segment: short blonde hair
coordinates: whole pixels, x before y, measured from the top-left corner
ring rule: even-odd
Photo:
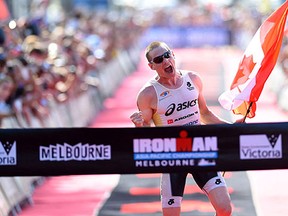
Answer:
[[[146,47],[145,52],[146,60],[147,58],[148,62],[151,62],[152,60],[150,56],[149,57],[150,52],[156,48],[161,47],[165,48],[169,50],[170,50],[169,46],[164,42],[160,41],[156,41],[152,42]]]

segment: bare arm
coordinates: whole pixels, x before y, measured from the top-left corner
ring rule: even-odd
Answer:
[[[197,74],[191,74],[193,73],[189,74],[195,85],[197,86],[199,93],[198,101],[200,113],[200,119],[202,123],[207,124],[214,124],[229,123],[231,123],[221,118],[212,112],[208,107],[205,99],[202,92],[203,86],[202,82],[200,78]]]
[[[151,126],[152,122],[153,110],[153,100],[155,96],[154,90],[152,86],[149,86],[140,91],[137,97],[137,106],[139,111],[133,113],[130,117],[131,121],[133,122],[136,127],[147,127]]]

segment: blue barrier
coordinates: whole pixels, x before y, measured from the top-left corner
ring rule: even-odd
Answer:
[[[141,43],[142,47],[146,47],[151,41],[164,41],[172,47],[177,48],[193,47],[214,46],[224,46],[231,45],[231,35],[229,30],[227,27],[219,26],[193,26],[177,27],[171,26],[173,27],[166,27],[156,26],[150,28],[146,30],[141,39]]]

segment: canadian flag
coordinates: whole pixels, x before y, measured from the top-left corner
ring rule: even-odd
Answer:
[[[260,27],[248,45],[245,51],[242,59],[239,64],[238,70],[229,90],[221,94],[218,100],[222,107],[228,110],[232,110],[234,114],[240,114],[252,118],[255,116],[256,108],[256,103],[263,89],[265,83],[272,71],[277,61],[282,42],[286,21],[288,9],[288,1],[286,1],[267,18]]]

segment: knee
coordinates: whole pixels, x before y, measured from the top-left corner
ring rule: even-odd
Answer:
[[[216,216],[231,216],[232,214],[232,206],[228,204],[220,206],[216,209]]]

